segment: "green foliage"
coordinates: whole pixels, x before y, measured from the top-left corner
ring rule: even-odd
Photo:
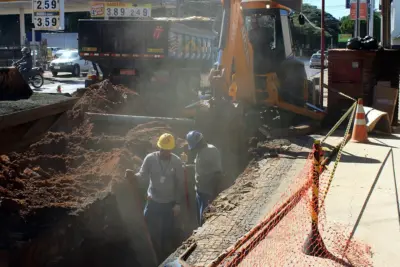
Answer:
[[[300,47],[304,49],[308,49],[311,51],[320,49],[320,38],[321,30],[318,28],[316,28],[306,21],[305,25],[300,25],[298,22],[298,17],[299,13],[295,13],[293,17],[293,28],[292,26],[293,39],[297,47]],[[337,41],[337,37],[340,32],[340,21],[334,17],[329,13],[325,12],[325,31],[326,43],[330,45],[331,41],[330,39],[331,37],[333,42],[335,45]],[[311,22],[316,26],[319,27],[321,26],[321,10],[314,6],[307,4],[303,4],[302,12],[308,19]]]

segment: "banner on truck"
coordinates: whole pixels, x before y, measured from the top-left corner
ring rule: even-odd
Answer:
[[[152,6],[151,4],[141,5],[137,5],[132,3],[118,2],[90,2],[90,10],[92,18],[106,18],[106,19],[111,17],[116,18],[120,18],[124,17],[129,18],[144,18],[151,17],[151,12]]]

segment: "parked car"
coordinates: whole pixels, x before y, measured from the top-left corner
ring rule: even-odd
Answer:
[[[94,63],[93,62],[90,66],[88,73],[85,80],[85,87],[89,87],[91,85],[99,82],[103,80],[103,74],[98,64]],[[96,67],[98,72],[96,72],[96,70],[94,67],[94,66]]]
[[[59,49],[61,50],[57,50],[54,54],[54,58],[52,59],[56,59],[60,57],[64,52],[68,52],[72,50],[68,49]]]
[[[324,51],[325,58],[326,57],[328,56],[328,51]],[[321,50],[319,50],[315,53],[317,54],[321,54]]]
[[[321,55],[320,53],[316,53],[311,56],[309,64],[310,64],[310,68],[320,68],[321,66]],[[328,65],[328,60],[326,56],[324,59],[324,67],[327,67]]]
[[[59,51],[62,49],[58,47],[47,47],[49,53],[51,50],[51,54],[50,56],[48,52],[48,56],[49,58],[52,57],[50,58],[55,59],[55,56],[58,50]]]
[[[83,59],[79,56],[78,50],[64,50],[59,57],[55,59],[50,62],[50,70],[55,78],[59,72],[68,72],[73,74],[74,76],[79,77],[81,72],[88,72],[92,62],[87,61]],[[57,55],[60,51],[56,52],[56,56]]]

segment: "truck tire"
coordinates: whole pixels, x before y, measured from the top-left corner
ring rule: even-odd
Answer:
[[[76,77],[79,77],[80,75],[80,69],[79,64],[78,66],[77,64],[73,66],[72,75]]]
[[[52,74],[53,77],[57,77],[58,73],[59,72],[53,71]]]

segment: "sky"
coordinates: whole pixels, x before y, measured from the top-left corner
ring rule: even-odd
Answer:
[[[345,16],[350,14],[350,9],[346,9],[345,5],[346,1],[347,0],[325,0],[325,11],[331,14],[338,19],[341,17]],[[321,0],[303,0],[303,3],[305,3],[316,6],[321,9]]]

